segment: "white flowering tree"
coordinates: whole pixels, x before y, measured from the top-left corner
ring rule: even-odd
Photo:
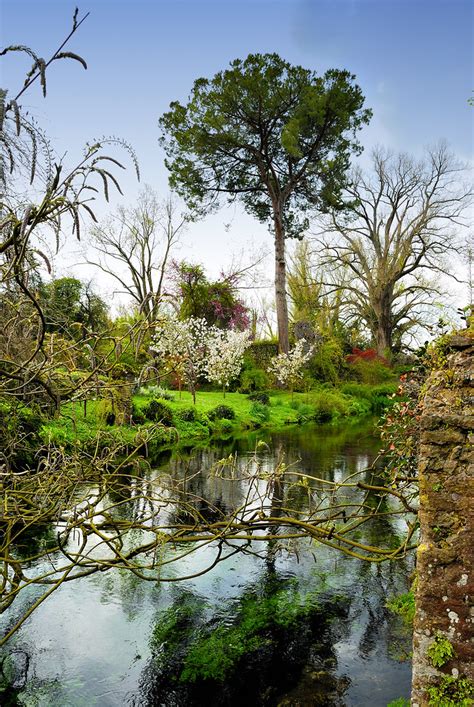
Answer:
[[[208,350],[209,327],[204,319],[192,318],[185,320],[180,320],[176,318],[170,318],[161,322],[156,331],[151,349],[161,357],[168,371],[176,374],[180,393],[183,381],[193,396],[193,402],[196,403],[196,388],[198,377],[206,373],[206,362]]]
[[[210,327],[208,338],[208,350],[206,364],[206,376],[209,381],[222,386],[224,397],[227,388],[232,380],[238,376],[242,367],[245,350],[250,346],[250,333],[233,330],[221,330],[214,327]]]
[[[315,347],[312,345],[308,346],[308,342],[301,338],[288,353],[281,353],[272,359],[267,370],[274,375],[278,382],[283,386],[290,389],[292,394],[295,386],[298,382],[302,380],[304,366],[309,360],[313,354]]]

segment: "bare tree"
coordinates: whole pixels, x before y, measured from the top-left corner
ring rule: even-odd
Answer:
[[[446,273],[446,255],[456,248],[456,228],[465,225],[466,208],[470,206],[473,190],[460,182],[466,168],[457,161],[443,143],[428,151],[424,160],[418,161],[405,154],[394,155],[382,149],[373,152],[373,173],[367,176],[359,169],[354,170],[351,184],[345,192],[352,204],[349,212],[334,211],[323,223],[323,230],[317,238],[318,248],[322,250],[324,265],[341,266],[351,273],[352,280],[343,282],[345,306],[368,327],[380,355],[390,354],[403,335],[422,322],[424,311],[434,303],[432,297],[440,294],[439,274]]]
[[[94,219],[94,196],[102,186],[106,200],[112,184],[120,191],[120,185],[110,169],[125,168],[114,156],[104,153],[104,149],[119,147],[130,156],[139,178],[138,164],[132,148],[124,141],[111,137],[88,143],[82,156],[69,166],[61,161],[54,162],[55,156],[46,137],[18,101],[35,81],[39,82],[46,97],[46,78],[52,64],[58,60],[73,59],[86,68],[85,60],[63,48],[88,16],[81,18],[75,9],[71,31],[49,59],[42,58],[31,49],[22,45],[12,45],[0,51],[0,57],[18,53],[31,57],[32,64],[21,89],[11,93],[12,99],[6,90],[0,90],[0,302],[2,321],[2,334],[0,338],[0,393],[9,399],[24,398],[27,392],[32,397],[46,396],[58,409],[62,394],[57,384],[45,341],[46,333],[45,317],[37,297],[35,281],[39,262],[43,262],[51,272],[50,260],[45,253],[52,237],[58,251],[60,232],[80,237],[81,218],[86,215]]]
[[[172,250],[191,217],[190,213],[178,213],[177,203],[171,195],[161,203],[154,191],[147,186],[140,194],[135,206],[127,208],[119,207],[114,215],[102,224],[95,225],[91,231],[91,242],[97,257],[86,261],[115,279],[121,286],[121,292],[128,294],[136,303],[140,311],[150,323],[156,320],[163,294],[167,264]]]

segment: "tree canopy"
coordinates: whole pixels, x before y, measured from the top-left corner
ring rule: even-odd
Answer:
[[[225,329],[231,327],[241,331],[249,327],[249,316],[248,309],[238,296],[235,279],[232,275],[215,281],[209,281],[203,269],[200,265],[184,262],[175,263],[174,274],[179,305],[179,315],[182,320],[191,317],[204,319],[210,325]]]
[[[332,212],[328,218],[323,218],[323,234],[317,241],[316,249],[327,267],[344,269],[346,278],[338,286],[344,293],[342,304],[353,322],[365,324],[381,357],[400,349],[402,338],[415,328],[429,323],[427,312],[440,294],[439,273],[450,274],[445,255],[459,247],[456,230],[466,225],[467,208],[472,202],[472,186],[462,184],[466,168],[450,153],[445,144],[441,144],[427,151],[423,160],[417,160],[406,154],[396,155],[381,149],[375,150],[372,156],[372,170],[369,175],[356,168],[345,192],[353,207],[346,213]]]
[[[275,289],[280,349],[288,351],[288,314],[286,297],[285,238],[302,236],[307,224],[305,214],[312,207],[324,211],[337,202],[351,155],[362,150],[356,138],[358,130],[370,119],[371,111],[363,108],[364,97],[352,74],[345,70],[330,69],[322,76],[299,66],[293,66],[275,54],[250,54],[246,59],[233,61],[228,69],[218,73],[211,79],[200,78],[195,81],[187,106],[175,101],[160,120],[162,132],[161,142],[167,154],[166,165],[170,172],[170,184],[187,202],[190,207],[204,211],[218,207],[222,196],[229,201],[240,199],[246,210],[260,221],[271,224],[275,239]]]

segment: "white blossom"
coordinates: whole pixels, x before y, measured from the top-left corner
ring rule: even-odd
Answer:
[[[302,379],[304,365],[308,362],[312,355],[315,347],[311,345],[308,348],[308,344],[305,340],[300,339],[288,354],[282,353],[272,359],[267,369],[267,371],[273,374],[281,385],[293,389],[295,384]]]
[[[209,332],[209,327],[204,319],[192,318],[181,320],[173,317],[163,321],[156,330],[151,349],[161,357],[167,369],[174,372],[190,388],[194,398],[196,383],[199,376],[205,373],[205,368],[207,353],[207,340]]]
[[[204,319],[192,318],[185,320],[171,318],[163,321],[157,329],[151,348],[155,352],[161,357],[166,368],[174,373],[188,386],[194,398],[197,380],[201,376],[205,376],[208,380],[221,386],[225,389],[233,379],[239,375],[242,365],[244,352],[250,344],[250,333],[233,330],[222,330],[207,324]]]
[[[221,330],[214,327],[210,329],[208,336],[208,351],[206,365],[206,376],[210,382],[216,383],[224,388],[229,386],[229,383],[238,376],[242,367],[244,353],[250,344],[250,334],[247,332],[242,332],[234,330]]]

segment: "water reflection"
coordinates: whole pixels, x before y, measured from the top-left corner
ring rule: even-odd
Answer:
[[[247,503],[246,514],[264,504],[267,512],[276,520],[272,527],[256,531],[249,539],[227,540],[221,553],[228,558],[208,573],[196,576],[213,563],[220,541],[205,544],[198,552],[188,553],[189,545],[165,548],[156,563],[165,582],[145,581],[125,570],[85,577],[61,588],[26,623],[5,652],[22,651],[29,659],[28,679],[14,688],[20,705],[31,703],[56,707],[60,705],[203,705],[386,705],[391,699],[409,694],[409,666],[394,659],[393,643],[396,627],[384,605],[388,597],[407,588],[409,560],[374,565],[343,556],[315,540],[292,538],[278,522],[288,506],[302,514],[323,512],[331,522],[331,493],[322,493],[319,481],[298,484],[298,472],[334,482],[368,466],[377,454],[379,443],[366,428],[325,428],[309,427],[261,437],[256,461],[253,457],[257,440],[254,435],[189,454],[173,454],[160,469],[137,477],[125,476],[108,489],[108,502],[112,501],[114,518],[146,519],[145,527],[134,531],[146,539],[151,517],[159,517],[161,522],[195,522],[196,512],[209,522],[215,522]],[[237,453],[238,470],[257,462],[263,472],[271,472],[280,460],[292,468],[294,484],[285,485],[274,479],[233,478],[228,468],[223,474],[208,473],[214,462]],[[359,542],[396,548],[400,541],[402,523],[382,514],[357,530]],[[204,676],[197,671],[199,646],[210,658],[219,659],[224,681],[215,674]],[[348,488],[344,498],[348,504],[360,504],[361,492]],[[364,500],[383,511],[387,502],[370,493]],[[151,504],[151,488],[160,482],[162,503]],[[188,664],[194,666],[193,680],[179,679]],[[234,639],[239,641],[243,652],[226,650]],[[165,503],[179,493],[184,504]],[[173,578],[193,575],[191,579],[174,584]],[[165,564],[181,554],[178,564]],[[174,628],[164,640],[164,628]]]

